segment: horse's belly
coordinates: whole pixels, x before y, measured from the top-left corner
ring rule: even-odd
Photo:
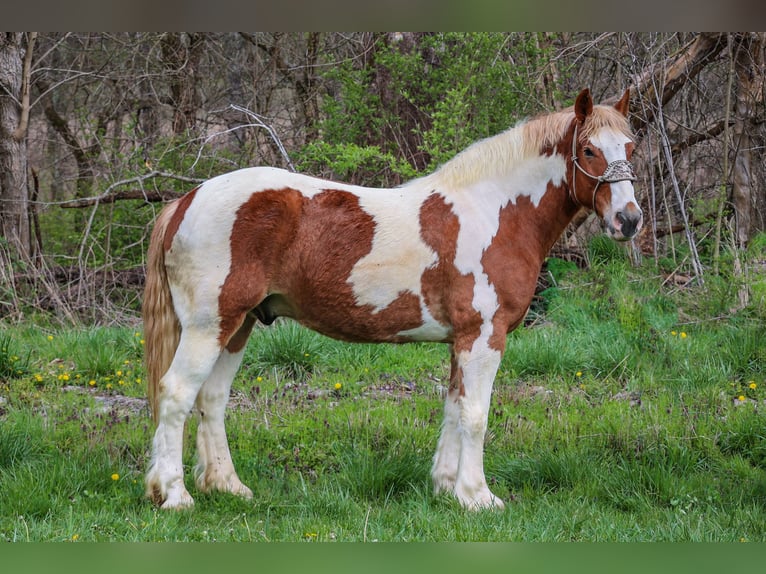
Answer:
[[[421,308],[419,298],[412,294],[404,294],[384,309],[376,310],[369,305],[337,307],[325,306],[308,310],[298,310],[295,317],[300,323],[322,334],[338,339],[355,342],[395,342],[424,341],[445,342],[450,340],[452,332],[450,327],[435,320],[427,311]]]

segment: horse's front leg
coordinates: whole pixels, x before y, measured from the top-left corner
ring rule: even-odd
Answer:
[[[503,501],[489,490],[484,473],[483,460],[483,449],[493,382],[502,357],[501,352],[482,345],[477,341],[470,351],[453,352],[450,388],[446,399],[444,424],[434,460],[432,475],[436,492],[451,490],[463,506],[470,509],[504,508]]]

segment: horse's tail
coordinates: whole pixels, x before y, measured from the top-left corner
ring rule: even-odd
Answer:
[[[159,383],[161,378],[169,368],[180,340],[181,327],[174,308],[165,265],[165,256],[164,241],[167,228],[173,214],[178,206],[177,202],[172,202],[165,207],[157,218],[151,237],[147,257],[146,277],[142,310],[144,329],[144,360],[147,383],[147,394],[152,417],[156,426],[159,418]]]

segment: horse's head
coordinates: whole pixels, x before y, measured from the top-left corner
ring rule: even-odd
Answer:
[[[572,199],[576,204],[592,209],[600,216],[610,237],[620,240],[626,240],[635,236],[642,227],[642,214],[634,195],[633,182],[636,178],[630,161],[634,146],[627,121],[629,102],[628,90],[614,107],[600,106],[594,107],[590,91],[586,88],[578,95],[574,107],[575,117],[572,135],[571,179],[569,192]]]

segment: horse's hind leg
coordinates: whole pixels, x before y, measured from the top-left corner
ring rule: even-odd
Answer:
[[[211,374],[203,385],[197,398],[196,405],[200,421],[197,431],[197,439],[198,461],[196,469],[196,485],[199,490],[205,492],[216,490],[227,492],[247,498],[252,498],[252,491],[240,481],[232,462],[225,429],[224,417],[232,381],[241,363],[244,353],[244,343],[252,327],[253,322],[251,318],[247,318],[243,326],[234,338],[238,340],[231,350],[224,349],[217,361]]]
[[[441,432],[433,462],[432,471],[432,478],[434,486],[434,494],[443,492],[453,493],[457,477],[460,448],[459,416],[460,417],[459,391],[462,384],[462,374],[457,365],[457,359],[453,349],[451,349],[451,368],[449,389],[445,401],[444,417],[442,425]]]
[[[170,367],[161,380],[160,387],[158,424],[153,441],[152,461],[146,477],[147,494],[152,498],[162,503],[162,508],[179,509],[193,506],[193,500],[186,489],[184,483],[182,457],[184,424],[194,404],[201,386],[210,375],[219,358],[221,350],[215,331],[209,331],[187,328],[182,331],[179,344]]]

